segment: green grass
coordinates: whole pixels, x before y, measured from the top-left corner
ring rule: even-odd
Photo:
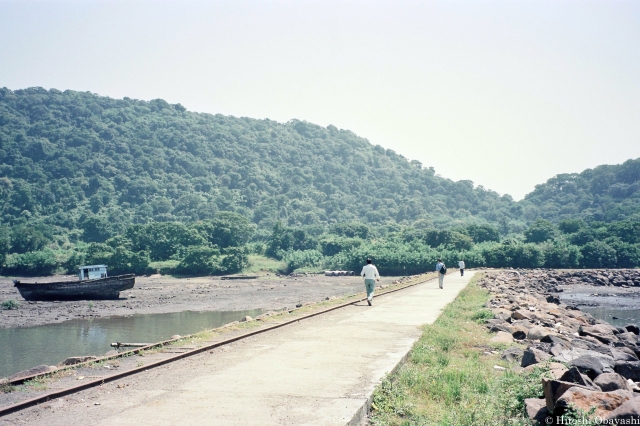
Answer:
[[[286,270],[286,264],[282,261],[266,257],[262,255],[253,254],[249,256],[249,267],[245,268],[242,272],[246,274],[257,274],[261,272],[267,272],[276,273]]]
[[[162,274],[172,274],[175,267],[181,262],[177,260],[166,260],[164,261],[158,261],[150,262],[149,265],[150,268],[157,271]]]
[[[548,373],[548,368],[542,367],[530,372],[517,373],[504,361],[489,352],[500,347],[488,342],[491,336],[483,325],[485,319],[491,316],[489,311],[483,307],[489,297],[488,293],[477,285],[480,273],[453,302],[448,305],[434,324],[425,326],[423,335],[413,348],[406,364],[393,375],[386,378],[374,393],[371,423],[376,426],[387,425],[504,425],[529,424],[524,411],[524,398],[542,397],[541,378]],[[499,372],[494,369],[495,365],[507,367],[507,371]]]
[[[0,304],[0,310],[5,310],[18,309],[20,305],[20,303],[15,300],[11,299],[5,301]]]

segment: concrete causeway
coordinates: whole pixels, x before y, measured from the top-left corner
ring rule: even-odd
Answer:
[[[372,393],[381,380],[401,362],[421,334],[420,326],[434,321],[442,310],[466,286],[473,274],[470,270],[462,278],[457,271],[447,275],[443,291],[438,288],[437,279],[394,293],[375,298],[373,308],[363,302],[266,333],[202,354],[145,372],[139,375],[83,392],[55,409],[13,415],[0,421],[27,420],[29,424],[70,425],[219,425],[333,425],[360,424],[365,422]]]

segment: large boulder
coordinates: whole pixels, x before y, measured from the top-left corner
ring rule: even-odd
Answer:
[[[582,374],[586,374],[589,378],[593,380],[599,375],[603,373],[603,366],[599,359],[593,356],[585,355],[587,356],[582,356],[570,361],[567,363],[569,367],[576,367]]]
[[[559,379],[561,381],[573,383],[592,389],[599,389],[590,378],[586,375],[581,373],[577,367],[573,366],[562,375]]]
[[[615,363],[614,371],[619,374],[626,379],[630,379],[635,382],[640,381],[640,361],[620,361]]]
[[[521,367],[526,367],[533,364],[537,364],[550,359],[551,355],[540,350],[535,348],[530,347],[525,350],[523,356],[521,363]]]
[[[620,375],[616,373],[603,373],[594,379],[594,384],[598,386],[602,391],[607,392],[618,390],[632,391],[631,387],[627,381]]]
[[[632,333],[636,335],[640,335],[640,327],[638,327],[638,325],[633,324],[629,324],[624,327],[627,331]]]
[[[527,334],[527,339],[532,340],[541,340],[545,337],[551,334],[550,330],[544,327],[537,326],[530,329]]]
[[[564,413],[571,406],[588,412],[592,407],[596,408],[594,416],[603,417],[608,415],[627,401],[634,398],[633,392],[618,390],[610,392],[604,392],[591,390],[576,386],[569,389],[565,392],[556,400],[554,414]]]
[[[526,412],[529,418],[543,425],[545,418],[549,415],[549,411],[546,405],[545,399],[527,398],[524,402]]]
[[[501,343],[505,344],[512,343],[514,340],[513,336],[509,333],[502,331],[498,331],[495,336],[493,336],[490,340],[490,342],[495,343]]]
[[[639,361],[637,355],[630,349],[626,347],[617,347],[611,349],[612,354],[615,361]]]
[[[589,326],[580,326],[578,332],[580,336],[585,336],[594,338],[603,343],[607,345],[612,343],[618,340],[615,335],[617,330],[613,327],[605,324],[597,324]]]
[[[559,336],[555,334],[547,334],[540,339],[541,342],[548,343],[554,345],[556,344],[564,347],[568,349],[569,348],[571,347],[571,342],[565,338]]]
[[[617,335],[616,338],[626,346],[636,346],[638,343],[638,336],[631,332],[625,332]],[[614,342],[615,346],[616,342]]]
[[[515,311],[511,314],[511,318],[515,320],[532,320],[533,316],[531,312],[529,311],[524,310],[520,309]]]
[[[556,402],[565,392],[574,387],[581,386],[574,383],[557,380],[542,379],[543,385],[543,391],[547,407],[549,411],[553,412],[555,407]]]
[[[634,424],[633,421],[637,423],[640,418],[640,398],[633,398],[626,401],[621,405],[607,415],[604,420],[608,422],[605,424]],[[626,423],[621,422],[625,420],[631,421]]]

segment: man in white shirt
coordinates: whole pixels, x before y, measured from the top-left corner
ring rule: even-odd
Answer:
[[[369,306],[371,306],[375,288],[375,284],[376,280],[379,281],[380,276],[376,267],[372,264],[372,260],[369,258],[367,261],[367,265],[364,266],[362,270],[361,275],[364,279],[367,295],[367,299]]]
[[[436,270],[438,272],[439,286],[440,289],[443,289],[443,285],[444,277],[446,273],[446,267],[442,260],[441,259],[437,259]]]
[[[463,260],[461,260],[459,261],[459,265],[461,276],[465,275],[464,274],[465,264]]]

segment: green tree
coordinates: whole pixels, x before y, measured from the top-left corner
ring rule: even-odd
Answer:
[[[583,219],[564,219],[558,223],[558,229],[564,234],[574,234],[580,230],[587,227],[587,225]]]
[[[169,259],[179,254],[186,247],[207,245],[207,242],[197,230],[190,228],[184,224],[173,222],[154,222],[144,225],[134,225],[128,228],[125,232],[125,236],[131,243],[131,250],[135,252],[143,251],[148,252],[151,260],[156,261]]]
[[[247,254],[247,249],[240,247],[229,247],[224,250],[224,257],[222,258],[220,272],[227,274],[231,274],[241,272],[245,268],[249,266],[249,260]]]
[[[344,223],[337,223],[331,226],[329,232],[333,234],[349,238],[359,238],[364,240],[368,239],[372,237],[372,233],[371,228],[367,225],[362,223],[352,222],[346,222]]]
[[[499,230],[495,227],[487,224],[481,225],[475,224],[471,224],[462,229],[461,232],[471,237],[475,243],[481,243],[486,242],[493,241],[500,242],[500,234]]]
[[[553,240],[556,232],[555,228],[552,223],[546,220],[541,219],[537,219],[525,232],[525,236],[526,242],[533,243],[539,243],[544,242],[549,240]]]
[[[13,228],[11,235],[11,252],[18,253],[24,253],[34,251],[38,251],[44,248],[49,241],[42,232],[32,226],[23,225]]]
[[[631,244],[624,242],[615,242],[609,245],[615,250],[617,263],[616,266],[619,268],[632,268],[640,266],[640,249],[639,244]]]
[[[192,246],[187,248],[186,256],[184,257],[176,267],[176,273],[184,275],[208,275],[217,273],[221,271],[220,258],[220,251],[216,248],[205,246]]]
[[[83,231],[83,237],[84,241],[102,243],[111,237],[115,235],[115,231],[111,222],[106,216],[90,216],[82,221],[81,228]]]
[[[602,241],[593,241],[588,243],[581,248],[581,252],[583,257],[583,266],[587,268],[613,268],[617,266],[617,258],[615,249]]]
[[[328,235],[322,238],[321,238],[319,242],[322,254],[325,256],[332,256],[337,254],[343,251],[352,249],[361,245],[364,241],[358,238],[350,238],[342,237],[334,235]]]
[[[194,224],[193,228],[199,232],[201,236],[207,240],[211,244],[222,248],[234,246],[241,246],[247,243],[255,231],[255,226],[245,217],[236,213],[230,212],[219,212],[213,219],[205,221],[201,221]]]
[[[3,269],[3,274],[15,276],[41,276],[52,275],[61,264],[51,250],[46,249],[39,251],[33,251],[21,254],[15,254],[10,256],[7,260],[6,265]]]
[[[4,263],[6,259],[6,255],[9,253],[11,245],[10,231],[9,231],[8,227],[0,226],[0,269]]]

